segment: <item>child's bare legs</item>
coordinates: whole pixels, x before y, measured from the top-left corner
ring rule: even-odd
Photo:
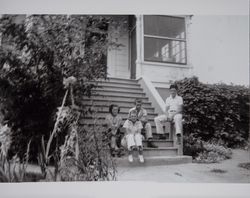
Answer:
[[[116,141],[116,136],[112,135],[111,138],[111,148],[115,150],[118,150],[118,147]]]
[[[140,146],[139,145],[138,150],[139,155],[143,155],[143,148]]]
[[[132,155],[133,149],[138,148],[139,158],[140,162],[142,163],[144,162],[143,155],[142,137],[143,136],[139,133],[136,133],[138,134],[127,134],[126,139],[127,137],[128,151],[128,158],[129,162],[133,162],[133,157]]]
[[[126,137],[127,142],[128,154],[128,158],[129,162],[133,162],[133,155],[132,157],[133,148],[135,147],[135,143],[134,136],[133,134],[127,134]]]
[[[139,152],[138,158],[139,156],[139,160],[142,164],[144,162],[143,153],[142,139],[142,135],[139,133],[137,133],[137,135],[136,133],[134,137],[135,141],[135,142],[138,148],[138,154]]]

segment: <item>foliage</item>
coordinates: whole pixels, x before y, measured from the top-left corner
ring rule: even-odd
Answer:
[[[214,163],[219,162],[226,159],[230,159],[232,155],[232,153],[231,149],[227,148],[224,147],[224,146],[213,143],[209,143],[205,142],[203,144],[203,149],[205,149],[201,152],[197,154],[199,155],[196,157],[195,156],[194,162],[201,163]]]
[[[199,163],[212,163],[219,162],[223,160],[231,158],[232,154],[232,153],[231,149],[227,148],[218,141],[213,139],[208,142],[201,140],[201,138],[195,138],[193,134],[190,134],[190,136],[184,136],[184,153],[185,155],[189,155],[193,157],[193,161]]]
[[[13,154],[17,153],[22,159],[27,143],[27,139],[32,139],[30,158],[34,161],[37,155],[42,149],[40,145],[41,137],[44,136],[45,143],[47,142],[53,129],[54,115],[64,93],[63,78],[73,75],[77,78],[76,90],[74,89],[76,97],[80,100],[83,95],[90,95],[91,90],[94,86],[90,81],[106,76],[106,64],[107,32],[108,18],[100,16],[66,15],[32,15],[28,16],[16,15],[3,15],[0,21],[0,30],[2,37],[2,44],[0,47],[0,95],[2,106],[1,110],[5,120],[13,130],[13,136],[11,150]],[[52,150],[56,147],[55,142],[51,144]],[[63,144],[65,138],[60,139],[59,144]],[[64,138],[66,132],[61,132]]]
[[[96,109],[92,108],[91,116],[92,116],[94,123],[91,125],[74,125],[71,128],[71,132],[65,140],[64,144],[61,148],[61,156],[60,173],[62,181],[96,181],[113,180],[115,179],[116,171],[115,164],[111,156],[109,143],[111,142],[106,134],[106,128],[101,125],[100,121],[96,115]],[[84,119],[84,117],[81,118]]]
[[[10,159],[8,157],[9,146],[11,142],[11,130],[7,125],[3,126],[0,122],[0,142],[1,146],[0,153],[0,182],[20,182],[29,181],[29,176],[27,173],[27,168],[29,160],[30,145],[31,141],[29,141],[23,162],[21,162],[17,155],[16,155]]]
[[[242,163],[238,164],[239,167],[244,168],[248,170],[250,170],[250,162],[245,162],[247,163]]]
[[[6,157],[8,156],[8,152],[11,144],[11,130],[8,126],[7,124],[3,125],[0,122],[0,143],[1,147],[0,148],[2,155]]]
[[[189,137],[192,136],[194,141],[198,138],[204,141],[209,141],[213,139],[217,140],[221,144],[227,147],[235,147],[245,145],[249,135],[249,89],[243,86],[219,84],[210,85],[199,82],[197,76],[192,78],[186,78],[176,82],[179,89],[179,94],[184,98],[184,116],[185,122],[184,126],[185,136]],[[194,142],[195,146],[198,142]]]
[[[79,157],[79,146],[77,130],[77,126],[76,124],[71,126],[72,127],[70,132],[69,135],[66,136],[64,146],[63,144],[60,148],[61,152],[60,157],[60,168],[59,168],[61,180],[64,181],[77,181],[80,175],[79,169],[78,169],[77,165],[77,161]]]
[[[184,135],[183,144],[183,151],[185,155],[188,155],[193,157],[194,158],[198,156],[198,154],[204,151],[203,142],[201,139],[202,138],[197,138],[192,134],[188,135],[190,136]]]
[[[112,158],[110,151],[109,142],[103,133],[105,129],[101,126],[95,125],[91,127],[86,127],[82,132],[79,137],[79,141],[85,142],[85,144],[80,145],[80,149],[79,158],[78,164],[80,168],[81,174],[85,176],[84,180],[90,181],[95,180],[93,181],[116,180],[116,166],[114,161]],[[90,153],[87,151],[91,151]],[[89,139],[86,138],[89,137]]]

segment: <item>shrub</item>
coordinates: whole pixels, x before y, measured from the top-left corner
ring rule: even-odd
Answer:
[[[185,121],[184,128],[184,135],[199,138],[204,141],[208,141],[212,139],[215,139],[227,147],[237,147],[246,144],[249,134],[249,89],[243,86],[219,84],[210,85],[199,82],[197,76],[192,78],[186,78],[176,82],[179,89],[179,94],[184,98],[184,117]],[[185,145],[191,144],[189,142]]]
[[[204,151],[203,142],[202,143],[201,138],[197,138],[192,135],[194,134],[192,134],[188,136],[184,136],[183,143],[184,143],[183,148],[184,155],[188,155],[193,157],[193,159],[198,156],[198,154]]]
[[[245,162],[247,163],[239,163],[238,166],[239,167],[249,170],[250,170],[250,162]]]
[[[66,138],[63,146],[61,146],[61,152],[60,175],[62,181],[96,181],[115,180],[116,176],[116,170],[114,161],[111,156],[109,145],[109,140],[105,133],[105,129],[102,125],[98,124],[99,120],[94,116],[95,124],[88,126],[78,126],[74,125],[69,134]]]
[[[35,162],[37,153],[41,151],[40,142],[43,135],[45,142],[49,139],[53,126],[56,109],[59,105],[64,94],[63,85],[63,78],[74,75],[77,79],[77,84],[74,90],[77,97],[80,98],[84,95],[89,95],[94,85],[88,82],[100,78],[105,77],[106,73],[107,25],[108,19],[102,16],[66,15],[31,15],[27,16],[17,15],[3,15],[0,19],[0,31],[2,38],[2,45],[0,45],[0,97],[1,109],[4,119],[13,130],[13,142],[11,149],[13,156],[17,153],[20,158],[24,157],[27,140],[32,138],[30,158]],[[65,132],[59,140],[59,144],[63,144]],[[52,148],[55,149],[55,142],[52,142]]]
[[[12,132],[11,134],[11,130],[7,125],[3,126],[0,122],[0,146],[1,144],[0,151],[0,182],[19,182],[30,181],[29,175],[27,173],[27,168],[29,160],[30,144],[31,141],[29,141],[25,155],[25,159],[21,162],[17,155],[16,155],[11,158],[8,157],[8,153],[10,148],[11,141]]]
[[[212,143],[203,142],[203,149],[205,149],[201,152],[197,154],[199,155],[195,157],[194,162],[201,163],[214,163],[219,162],[226,159],[230,159],[232,155],[232,153],[231,149],[229,149],[221,145],[216,144]]]

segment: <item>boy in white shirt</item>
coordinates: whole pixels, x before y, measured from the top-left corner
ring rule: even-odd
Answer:
[[[123,126],[126,130],[125,139],[127,144],[128,154],[129,154],[128,158],[129,162],[133,162],[133,158],[132,153],[133,149],[137,148],[139,153],[138,158],[139,156],[139,160],[142,164],[144,162],[143,153],[143,147],[142,142],[143,136],[141,135],[141,131],[143,127],[141,122],[139,120],[138,122],[137,113],[135,110],[130,112],[130,115],[129,119],[126,120]]]
[[[177,89],[178,89],[176,85],[171,85],[170,88],[170,95],[166,100],[166,107],[165,114],[159,116],[154,119],[156,125],[156,129],[157,133],[162,135],[163,137],[164,132],[163,127],[163,123],[166,122],[174,122],[175,126],[175,130],[177,138],[177,143],[179,144],[181,143],[182,127],[183,129],[182,122],[182,117],[183,101],[182,97],[177,95]]]

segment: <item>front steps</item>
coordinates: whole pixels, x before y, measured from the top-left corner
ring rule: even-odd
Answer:
[[[83,99],[85,108],[89,108],[92,104],[95,108],[96,113],[87,115],[84,119],[79,120],[79,123],[83,125],[93,125],[94,121],[93,118],[97,119],[96,123],[102,125],[108,112],[109,106],[112,104],[116,104],[120,106],[120,111],[119,115],[123,118],[123,123],[127,118],[128,114],[128,110],[134,106],[134,102],[136,98],[142,98],[142,107],[146,109],[148,114],[148,120],[152,127],[153,137],[153,143],[159,147],[157,148],[147,148],[147,142],[143,141],[144,149],[144,154],[145,164],[138,164],[137,154],[135,152],[134,160],[133,164],[128,162],[127,156],[120,158],[116,158],[117,165],[119,166],[150,165],[165,165],[185,163],[190,163],[192,160],[190,156],[186,156],[178,155],[178,148],[174,145],[173,140],[159,140],[156,131],[154,120],[153,118],[157,116],[151,103],[138,82],[139,81],[134,80],[114,78],[109,78],[108,80],[99,82],[98,81],[97,88],[93,90],[91,98],[85,97]]]

